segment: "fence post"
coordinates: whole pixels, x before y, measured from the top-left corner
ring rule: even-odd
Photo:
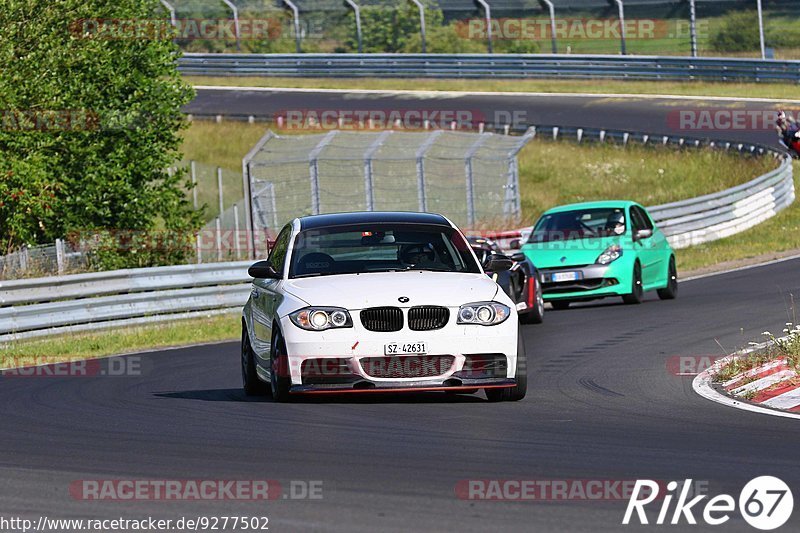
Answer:
[[[480,134],[478,139],[471,145],[466,154],[465,159],[466,192],[467,220],[467,226],[472,229],[475,223],[475,196],[474,183],[473,166],[472,162],[473,158],[479,149],[492,134]]]
[[[301,53],[301,39],[300,32],[299,11],[298,7],[290,0],[283,0],[283,3],[287,5],[292,11],[293,15],[293,21],[295,30],[296,44],[296,53]]]
[[[366,211],[373,211],[374,209],[373,171],[372,163],[372,159],[375,153],[383,144],[388,136],[392,134],[392,130],[385,130],[369,146],[364,155],[364,172],[365,184],[366,206]]]
[[[757,0],[757,6],[759,29],[761,58],[766,59],[765,37],[764,28],[763,17],[762,0]]]
[[[485,12],[485,16],[487,31],[487,52],[492,55],[493,51],[492,35],[491,18],[491,8],[486,0],[476,0],[484,8]]]
[[[322,140],[317,145],[309,154],[309,166],[311,185],[311,201],[312,215],[320,214],[321,205],[320,204],[319,173],[318,158],[323,149],[328,145],[339,132],[338,130],[332,130],[326,134]]]
[[[239,216],[239,212],[237,203],[233,203],[234,227],[234,242],[236,255],[236,259],[239,260],[241,257],[240,232]]]
[[[549,12],[551,33],[551,45],[553,54],[557,54],[557,44],[556,29],[554,3],[550,0],[541,0],[548,8]]]
[[[58,238],[55,240],[55,244],[57,267],[57,271],[59,275],[63,275],[65,268],[65,257],[63,240]]]
[[[172,26],[175,27],[177,26],[176,13],[175,8],[169,3],[165,0],[160,0],[162,5],[168,10],[170,14],[170,18]]]
[[[431,133],[419,148],[415,154],[416,160],[417,187],[418,189],[418,204],[420,212],[427,212],[427,201],[425,187],[425,170],[424,159],[427,151],[441,134],[444,133],[440,130],[436,130]]]
[[[215,242],[217,250],[217,260],[222,262],[222,252],[221,229],[221,222],[219,216],[215,220],[215,227],[216,233]]]
[[[193,159],[190,162],[190,173],[192,186],[193,206],[196,211],[198,208],[197,179],[196,178],[196,163]]]
[[[362,26],[361,22],[360,9],[357,3],[353,0],[345,0],[347,4],[353,8],[355,14],[355,18],[357,38],[357,49],[358,53],[363,53]]]
[[[270,129],[245,156],[242,160],[242,173],[246,228],[249,234],[248,243],[248,259],[254,259],[256,251],[256,240],[252,209],[251,205],[252,199],[251,176],[251,171],[250,162],[275,134]]]
[[[626,46],[626,32],[625,25],[624,6],[622,0],[614,0],[617,5],[619,14],[620,27],[621,45],[621,55],[627,55]]]
[[[223,217],[224,207],[223,188],[222,168],[217,166],[217,180],[218,190],[219,212],[219,217],[221,218]]]
[[[698,55],[697,33],[696,18],[696,0],[689,0],[690,28],[691,52],[691,57],[697,57]]]
[[[427,53],[426,40],[426,34],[425,13],[423,4],[418,0],[411,0],[417,7],[419,11],[420,23],[421,41],[422,53]]]
[[[240,27],[238,14],[238,10],[235,4],[230,0],[221,0],[232,10],[234,19],[234,26],[236,42],[237,51],[241,51],[240,40]]]
[[[27,245],[24,245],[21,249],[19,253],[19,257],[20,271],[25,273],[28,269],[30,256],[29,251]]]

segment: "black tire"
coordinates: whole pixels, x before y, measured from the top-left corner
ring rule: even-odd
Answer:
[[[276,331],[271,345],[270,356],[270,387],[273,400],[277,402],[286,402],[290,400],[290,392],[291,380],[289,373],[287,354],[285,344],[279,331]]]
[[[668,280],[667,286],[662,289],[658,289],[657,293],[660,299],[667,300],[675,299],[677,297],[678,289],[677,271],[674,256],[671,256],[669,263],[667,276]]]
[[[632,280],[631,293],[621,296],[625,304],[639,304],[642,302],[644,294],[642,282],[641,266],[638,260],[634,265]]]
[[[544,314],[544,302],[540,283],[536,283],[533,278],[529,278],[527,283],[535,283],[535,291],[534,304],[532,308],[519,315],[520,322],[524,324],[539,324],[543,322]]]
[[[555,310],[567,310],[571,302],[567,300],[554,300],[550,302],[551,304]]]
[[[269,389],[266,383],[260,380],[257,374],[255,364],[255,359],[250,342],[248,333],[246,328],[243,323],[242,329],[241,352],[241,365],[243,388],[246,395],[251,396],[259,396],[267,394]]]
[[[484,389],[488,401],[492,402],[509,401],[517,401],[521,400],[526,396],[527,388],[527,357],[521,335],[518,335],[518,353],[516,370],[515,374],[516,384],[514,387],[495,389]]]

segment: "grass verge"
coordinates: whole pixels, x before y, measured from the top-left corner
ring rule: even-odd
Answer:
[[[200,343],[238,339],[241,333],[240,318],[238,314],[229,314],[198,319],[184,320],[168,323],[50,337],[34,340],[16,341],[0,346],[0,368],[7,368],[38,364],[87,359],[119,354]]]
[[[740,98],[753,97],[792,101],[800,100],[796,84],[768,83],[745,83],[692,81],[680,82],[650,81],[584,80],[533,80],[455,79],[451,80],[375,78],[295,78],[273,77],[195,77],[189,76],[185,79],[193,85],[327,89],[408,90],[482,92],[533,92],[558,93],[626,94],[736,97]]]

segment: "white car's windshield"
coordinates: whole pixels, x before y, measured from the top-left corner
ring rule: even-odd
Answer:
[[[479,269],[464,238],[452,228],[434,225],[388,224],[363,224],[301,231],[296,237],[291,259],[289,277],[293,278],[339,274],[416,270],[480,273]]]
[[[578,239],[605,237],[624,234],[627,229],[624,208],[592,208],[566,211],[546,214],[541,217],[535,226],[528,242],[533,243]]]

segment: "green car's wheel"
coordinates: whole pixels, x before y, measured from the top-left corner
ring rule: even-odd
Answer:
[[[641,267],[640,263],[637,261],[634,266],[632,280],[631,293],[622,296],[624,303],[629,304],[638,304],[642,301],[644,292],[643,289]]]
[[[277,402],[285,402],[289,401],[290,395],[289,391],[290,387],[290,382],[288,360],[285,345],[280,333],[276,333],[271,349],[271,362],[270,383],[273,400]]]
[[[677,271],[674,256],[671,256],[669,262],[667,278],[668,277],[666,288],[658,289],[657,293],[660,299],[664,300],[675,299],[677,296],[678,288]]]
[[[568,308],[571,302],[567,300],[555,300],[550,302],[554,309],[557,310],[564,310]]]
[[[247,330],[243,325],[242,329],[241,352],[242,380],[245,393],[250,396],[261,395],[266,394],[268,390],[267,385],[258,378],[255,366],[255,362]]]

